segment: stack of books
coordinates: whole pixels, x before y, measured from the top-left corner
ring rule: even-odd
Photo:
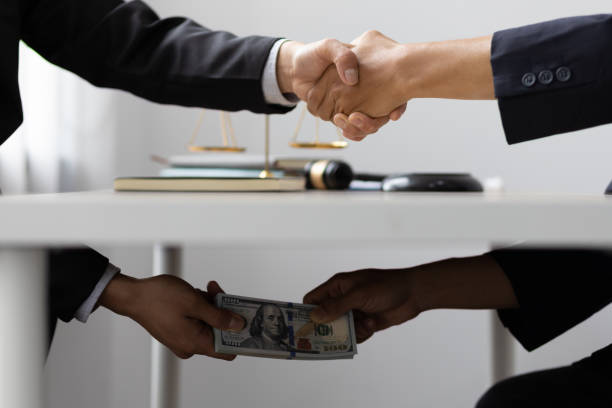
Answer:
[[[221,192],[260,191],[300,191],[306,189],[306,180],[302,174],[274,168],[269,169],[272,177],[261,178],[261,173],[265,166],[265,160],[263,156],[249,155],[202,154],[172,156],[164,162],[168,166],[161,170],[158,177],[124,177],[116,179],[114,185],[116,191],[217,191]],[[160,162],[159,157],[156,161]]]

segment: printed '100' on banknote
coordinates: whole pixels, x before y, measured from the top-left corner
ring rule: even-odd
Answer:
[[[282,302],[224,294],[218,294],[215,300],[217,307],[230,310],[242,316],[246,322],[245,328],[239,332],[225,331],[214,329],[215,343],[215,352],[274,358],[314,360],[339,359],[351,359],[357,352],[353,316],[351,312],[332,322],[325,324],[316,324],[310,320],[310,313],[316,306]]]

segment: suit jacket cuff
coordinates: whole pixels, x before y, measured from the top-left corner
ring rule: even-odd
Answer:
[[[595,15],[562,19],[496,32],[493,37],[491,55],[495,91],[507,140],[510,144],[534,139],[550,135],[567,132],[612,122],[611,98],[612,90],[612,32],[612,15]]]
[[[544,344],[580,323],[604,307],[612,301],[612,293],[609,289],[612,285],[612,255],[605,251],[576,249],[533,249],[517,247],[490,252],[501,267],[512,285],[520,307],[516,309],[499,310],[498,314],[502,322],[525,348],[530,351]]]
[[[90,295],[105,272],[109,263],[107,258],[90,248],[79,248],[75,249],[49,250],[49,288],[50,314],[52,318],[59,318],[67,323],[74,317],[77,310]]]

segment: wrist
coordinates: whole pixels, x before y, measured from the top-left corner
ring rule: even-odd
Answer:
[[[118,273],[109,283],[103,292],[99,299],[99,304],[104,307],[118,314],[126,316],[132,316],[134,312],[135,299],[137,298],[137,289],[138,279]]]
[[[413,301],[413,307],[419,314],[429,310],[435,309],[436,298],[429,282],[428,281],[427,270],[428,265],[422,265],[417,267],[408,269],[407,278],[410,290],[410,297]]]
[[[278,53],[276,64],[276,68],[277,80],[280,91],[284,94],[291,93],[295,93],[293,87],[293,81],[295,69],[295,65],[294,63],[296,52],[302,44],[295,41],[285,41],[281,46]]]
[[[421,311],[444,308],[457,309],[501,309],[518,307],[518,302],[508,278],[492,256],[486,254],[478,256],[463,258],[452,258],[419,266],[413,269],[412,285],[415,301]]]
[[[423,67],[429,57],[427,52],[428,44],[399,44],[397,49],[395,63],[395,71],[399,76],[395,82],[400,85],[400,89],[403,98],[407,101],[414,98],[421,98],[426,97],[428,77],[429,73]]]
[[[490,50],[492,35],[464,40],[456,40],[407,45],[409,52],[403,61],[405,69],[412,78],[410,90],[414,98],[482,99],[495,99],[494,91],[492,69],[490,61]]]

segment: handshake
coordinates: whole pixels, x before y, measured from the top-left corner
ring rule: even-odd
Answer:
[[[288,41],[281,46],[277,61],[277,80],[282,94],[293,94],[307,103],[310,113],[324,120],[331,121],[342,130],[345,137],[357,141],[378,130],[390,120],[397,120],[405,113],[407,101],[414,98],[491,99],[495,99],[490,55],[491,36],[465,40],[430,43],[401,44],[376,31],[368,31],[349,44],[329,39],[307,44]]]

